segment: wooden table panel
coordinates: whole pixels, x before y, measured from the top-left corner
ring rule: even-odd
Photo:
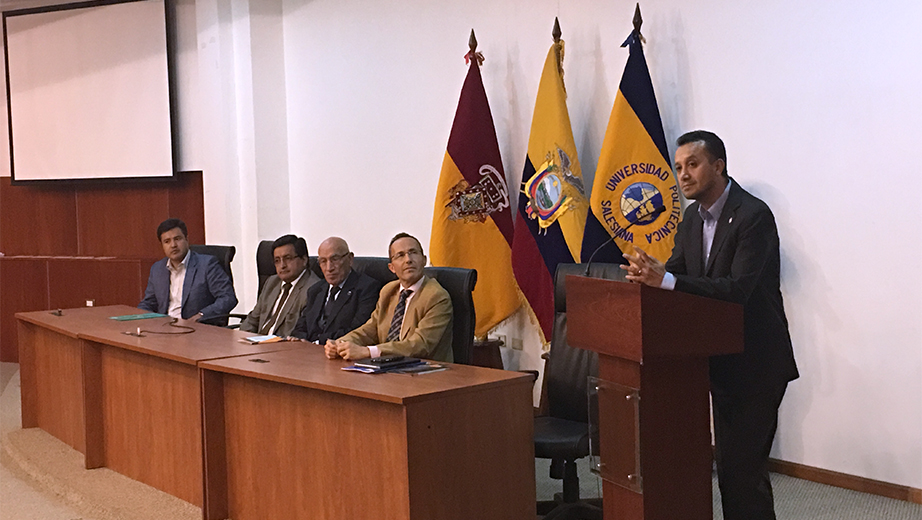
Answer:
[[[220,398],[202,397],[207,402],[223,402],[224,410],[212,414],[225,417],[226,454],[219,442],[206,440],[209,468],[224,456],[227,471],[206,476],[206,494],[221,502],[205,507],[238,520],[306,518],[485,519],[527,518],[534,515],[535,497],[531,379],[528,375],[454,364],[446,371],[415,375],[403,374],[368,375],[341,371],[349,362],[327,360],[318,346],[200,363],[204,388],[223,393]],[[216,384],[217,371],[223,372],[223,384]]]
[[[514,519],[535,517],[535,484],[533,428],[533,410],[520,404],[531,403],[532,391],[530,382],[500,389],[482,389],[450,395],[442,399],[416,402],[407,406],[407,444],[413,448],[409,452],[411,500],[411,518],[466,519]],[[437,374],[423,374],[415,378],[431,377]]]
[[[196,367],[97,343],[101,348],[101,373],[104,459],[106,466],[122,474],[197,505],[202,506],[202,487],[201,414],[198,373]]]
[[[407,448],[402,407],[396,405],[227,374],[224,385],[227,446],[228,512],[231,519],[361,518],[394,519],[408,518],[410,493],[407,484]]]
[[[21,366],[21,380],[22,420],[23,428],[39,427],[80,452],[85,452],[85,441],[83,429],[82,373],[81,344],[79,339],[63,335],[26,322],[19,322],[19,335],[22,341]]]

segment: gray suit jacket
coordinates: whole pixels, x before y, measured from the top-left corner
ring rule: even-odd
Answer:
[[[307,288],[321,280],[313,273],[308,268],[294,287],[284,307],[274,334],[280,336],[288,336],[294,328],[301,313],[307,302]],[[266,282],[254,308],[240,325],[240,330],[250,332],[259,332],[271,316],[272,309],[282,290],[282,282],[277,275],[273,275]]]

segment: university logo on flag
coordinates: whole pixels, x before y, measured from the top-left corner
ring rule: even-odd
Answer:
[[[628,46],[630,53],[614,103],[599,159],[590,201],[592,213],[587,219],[586,232],[583,251],[603,243],[605,238],[613,237],[621,251],[633,253],[633,246],[637,246],[661,261],[668,259],[673,248],[676,229],[681,219],[681,206],[678,188],[672,171],[661,120],[643,50],[638,7],[635,17],[635,29],[621,47]],[[601,261],[623,261],[609,252]]]

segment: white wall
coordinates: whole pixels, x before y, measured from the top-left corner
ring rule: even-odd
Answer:
[[[921,4],[916,0],[880,2],[737,2],[658,0],[643,4],[646,53],[669,141],[691,128],[713,129],[727,141],[730,175],[773,207],[781,235],[783,291],[802,377],[788,386],[773,457],[922,489],[922,249],[918,227],[922,211],[912,198],[918,190],[916,156],[922,132]],[[341,234],[360,255],[383,255],[390,235],[404,229],[428,242],[434,192],[464,73],[468,34],[473,26],[486,59],[483,72],[507,173],[513,182],[520,176],[540,69],[548,48],[554,16],[559,16],[566,47],[565,69],[571,119],[585,177],[592,179],[609,113],[627,55],[619,46],[630,31],[634,2],[515,0],[436,2],[424,0],[179,0],[182,167],[205,170],[206,229],[209,242],[236,244],[240,252],[235,263],[242,310],[255,302],[255,244],[291,231],[306,237],[313,251],[325,236]],[[526,319],[519,315],[503,331],[525,341],[525,350],[504,353],[514,367],[538,368],[540,347]]]

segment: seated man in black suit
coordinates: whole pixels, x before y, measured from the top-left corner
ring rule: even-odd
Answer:
[[[323,344],[329,339],[335,339],[360,326],[367,321],[375,307],[381,287],[381,283],[366,275],[352,270],[353,254],[344,240],[337,237],[330,237],[322,242],[318,249],[318,263],[323,271],[324,281],[316,284],[308,289],[306,305],[291,335],[295,337]]]

